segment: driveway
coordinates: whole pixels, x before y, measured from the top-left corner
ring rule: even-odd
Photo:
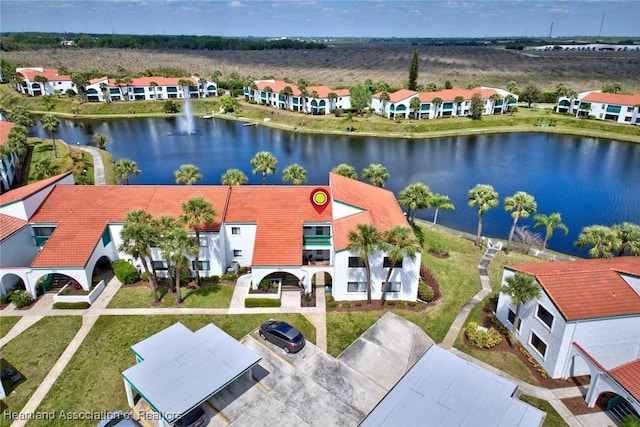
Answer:
[[[304,349],[296,354],[286,354],[280,349],[261,339],[255,331],[242,339],[242,343],[262,357],[262,361],[253,371],[253,378],[241,377],[206,403],[211,419],[209,426],[273,426],[275,421],[278,425],[319,426],[335,425],[346,426],[356,426],[386,394],[389,390],[434,342],[417,326],[391,313],[387,313],[338,357],[334,358],[308,342]]]

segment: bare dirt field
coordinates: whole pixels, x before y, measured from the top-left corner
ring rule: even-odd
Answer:
[[[407,78],[409,61],[414,50],[419,52],[419,83],[433,81],[442,86],[447,79],[456,87],[465,87],[472,82],[488,86],[504,86],[512,79],[522,86],[531,81],[545,90],[553,90],[556,84],[561,82],[578,91],[600,89],[604,84],[621,83],[625,92],[640,92],[640,52],[542,52],[506,50],[502,48],[479,46],[416,45],[406,42],[376,42],[338,43],[324,50],[204,51],[156,51],[66,48],[2,53],[3,58],[28,66],[56,67],[62,65],[73,71],[96,70],[114,73],[120,65],[131,74],[152,68],[165,67],[178,67],[203,76],[210,76],[215,69],[223,72],[223,78],[231,72],[256,78],[273,77],[281,79],[287,77],[295,80],[305,78],[319,84],[325,84],[333,87],[354,85],[368,79],[385,82],[393,86],[402,86]]]

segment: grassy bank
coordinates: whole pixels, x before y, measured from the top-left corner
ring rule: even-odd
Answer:
[[[93,162],[90,154],[83,151],[75,146],[70,146],[58,139],[55,140],[57,157],[54,157],[52,139],[28,138],[28,143],[31,147],[31,154],[30,163],[27,167],[27,184],[33,183],[41,179],[38,175],[37,166],[43,159],[50,159],[52,167],[53,174],[58,174],[67,171],[72,171],[76,183],[94,184],[94,173]],[[108,164],[113,163],[108,158]]]

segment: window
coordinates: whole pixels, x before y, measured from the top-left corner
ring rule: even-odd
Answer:
[[[544,358],[546,353],[547,345],[547,344],[542,341],[536,334],[532,332],[530,342],[531,346],[533,346],[536,351]]]
[[[348,282],[348,287],[347,291],[350,292],[355,292],[362,293],[366,292],[366,282]]]
[[[348,263],[348,267],[353,268],[360,268],[365,267],[364,261],[358,257],[349,257]]]
[[[102,242],[105,247],[111,242],[111,237],[110,232],[108,226],[104,231],[102,235]]]
[[[232,235],[239,235],[241,234],[240,229],[241,231],[240,227],[232,227],[231,230]]]
[[[242,250],[238,249],[234,249],[233,252],[233,256],[236,257],[242,257]]]
[[[206,261],[199,261],[199,266],[198,270],[203,271],[211,270],[210,269],[210,263],[207,259]],[[195,261],[192,261],[192,265],[191,269],[194,270],[195,270]]]
[[[553,314],[552,314],[541,305],[539,303],[536,314],[536,317],[543,323],[550,328],[552,327],[554,318]]]
[[[152,266],[154,270],[168,270],[167,264],[163,261],[159,260],[157,261],[153,260],[155,261],[152,261]]]
[[[383,267],[386,268],[387,268],[391,267],[391,263],[388,257],[384,257],[383,263]],[[393,266],[393,268],[402,268],[402,260],[398,261],[397,260]]]
[[[515,313],[513,310],[509,309],[507,318],[509,322],[513,325],[513,324],[515,320]],[[518,325],[517,328],[516,328],[518,332],[521,330],[522,321],[519,319],[520,320]]]
[[[400,292],[401,286],[401,282],[389,282],[386,288],[386,292],[389,293],[395,293]],[[383,289],[385,285],[385,282],[381,282],[381,289]]]

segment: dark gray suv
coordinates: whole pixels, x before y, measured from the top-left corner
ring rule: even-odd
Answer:
[[[286,322],[278,321],[271,319],[261,325],[260,328],[259,333],[262,338],[282,348],[287,353],[298,353],[305,345],[305,340],[303,334],[297,329]]]

